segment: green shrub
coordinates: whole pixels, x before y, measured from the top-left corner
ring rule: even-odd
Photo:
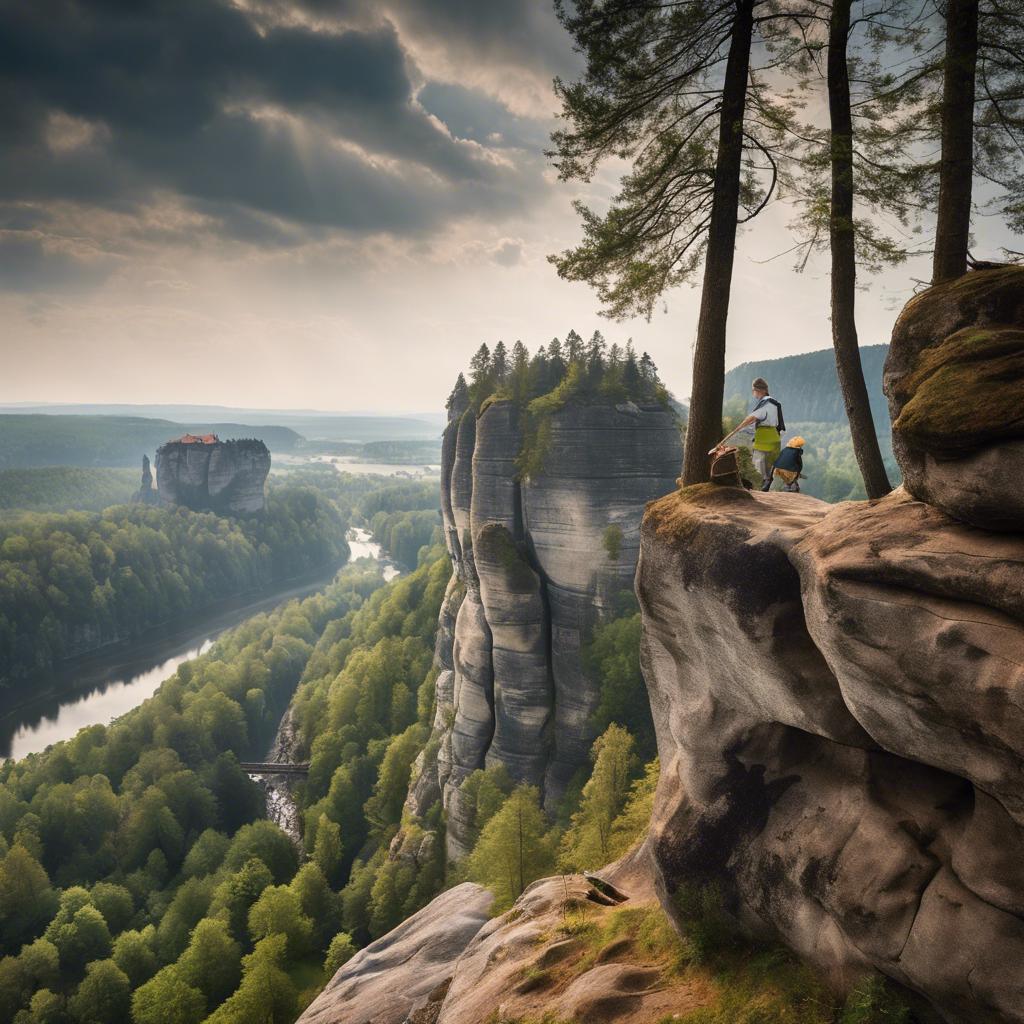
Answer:
[[[603,546],[610,561],[617,561],[620,555],[623,538],[623,533],[621,527],[617,524],[611,524],[604,532],[602,540]]]

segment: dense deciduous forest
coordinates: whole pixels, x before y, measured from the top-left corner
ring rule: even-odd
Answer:
[[[0,470],[0,510],[64,512],[72,509],[98,511],[115,504],[127,502],[138,489],[140,476],[136,469],[119,468],[87,468],[63,466],[51,466],[20,469]]]
[[[407,822],[401,845],[415,856],[393,860],[387,854],[403,820],[403,808],[413,764],[426,742],[433,713],[433,652],[438,612],[451,571],[444,548],[436,545],[424,556],[417,571],[376,592],[348,621],[335,622],[326,630],[314,650],[293,703],[293,717],[311,764],[309,776],[300,791],[306,847],[341,891],[344,928],[360,944],[387,931],[414,910],[425,904],[440,888],[444,880],[443,843],[426,840],[424,828],[440,822],[439,805],[426,822]]]
[[[101,513],[25,514],[0,520],[0,685],[8,685],[52,668],[61,659],[114,640],[135,636],[157,623],[211,606],[219,600],[255,590],[347,556],[346,523],[335,504],[309,488],[271,488],[264,515],[245,519],[226,519],[180,507],[157,508],[140,505],[116,505]]]
[[[260,1018],[285,1023],[322,980],[322,960],[339,926],[339,902],[316,862],[302,865],[289,837],[264,818],[263,792],[240,771],[237,762],[262,750],[327,624],[337,633],[382,582],[378,571],[354,565],[322,593],[252,619],[220,639],[209,653],[181,667],[153,698],[108,727],[94,726],[46,752],[0,766],[0,994],[0,1018],[26,1024],[46,1021],[188,1023],[207,1019],[244,1024]]]

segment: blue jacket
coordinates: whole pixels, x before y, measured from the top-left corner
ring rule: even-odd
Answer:
[[[774,469],[778,469],[800,473],[803,469],[802,452],[800,448],[794,447],[787,447],[782,449],[774,464]]]

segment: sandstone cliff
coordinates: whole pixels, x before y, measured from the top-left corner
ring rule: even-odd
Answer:
[[[652,826],[653,848],[667,895],[682,886],[715,886],[732,914],[754,933],[778,937],[843,983],[872,968],[925,995],[948,1021],[1024,1021],[1024,506],[1019,495],[1024,454],[1024,269],[980,271],[914,298],[897,322],[886,372],[896,444],[907,487],[880,501],[827,506],[811,498],[701,485],[654,502],[645,517],[636,586],[644,617],[643,663],[656,724],[662,771]]]
[[[163,444],[156,452],[157,486],[160,500],[165,503],[183,505],[196,511],[212,511],[222,514],[238,515],[260,512],[264,506],[264,485],[270,468],[271,456],[265,444],[259,440],[235,440],[221,441],[212,434],[201,438],[187,435],[183,438]]]
[[[551,415],[545,426],[546,446],[542,471],[521,480],[516,461],[523,445],[519,414],[511,401],[492,401],[478,418],[464,406],[452,408],[442,447],[442,516],[454,573],[440,616],[436,657],[438,669],[434,756],[422,759],[411,797],[412,810],[422,813],[440,793],[447,813],[449,853],[456,858],[466,853],[470,826],[458,789],[471,772],[486,765],[505,765],[513,779],[539,786],[549,809],[559,800],[573,774],[586,762],[594,736],[590,721],[600,694],[581,662],[581,648],[595,622],[614,611],[617,596],[631,588],[639,547],[639,522],[644,502],[673,489],[682,453],[675,415],[662,407],[568,405]]]
[[[159,496],[153,485],[153,476],[148,456],[144,454],[142,458],[142,469],[140,487],[133,497],[132,502],[149,505],[159,505]]]

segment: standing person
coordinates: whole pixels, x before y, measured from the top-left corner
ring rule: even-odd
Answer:
[[[781,451],[781,433],[786,430],[781,404],[769,394],[768,384],[764,378],[758,377],[752,383],[754,406],[752,411],[718,446],[723,446],[726,440],[753,427],[754,433],[752,448],[753,465],[763,480],[762,491],[770,490],[772,479],[772,468]]]

